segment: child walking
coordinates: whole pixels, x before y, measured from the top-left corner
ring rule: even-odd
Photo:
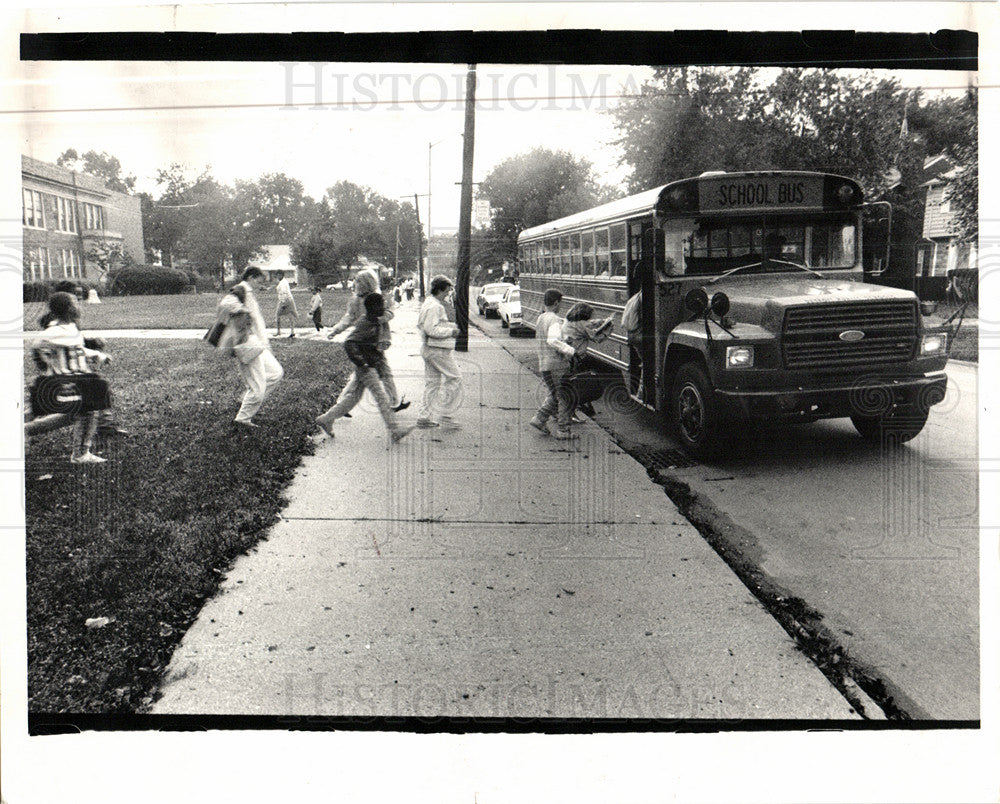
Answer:
[[[368,389],[374,397],[393,442],[397,442],[414,429],[414,425],[404,426],[397,422],[392,403],[383,383],[383,378],[391,375],[380,343],[384,343],[389,337],[389,327],[382,294],[375,292],[367,294],[364,298],[365,315],[359,320],[345,342],[344,347],[348,357],[355,366],[354,376],[345,391],[331,409],[316,419],[317,423],[331,437],[335,436],[331,425],[336,419],[348,413],[360,401],[364,389]],[[347,394],[348,388],[354,389]]]
[[[607,339],[613,327],[613,319],[609,317],[601,320],[593,320],[594,310],[588,304],[581,302],[572,306],[566,315],[566,320],[562,328],[562,339],[573,348],[575,353],[570,362],[570,373],[578,371],[590,343],[600,343]],[[590,401],[577,404],[578,409],[589,416],[595,416],[595,411]]]
[[[546,399],[528,424],[546,435],[550,434],[547,425],[548,419],[555,415],[557,428],[554,434],[557,439],[568,440],[578,437],[569,430],[573,411],[572,390],[567,381],[570,368],[570,360],[576,354],[575,349],[563,340],[562,330],[563,322],[557,313],[562,299],[562,293],[555,289],[547,289],[543,297],[544,311],[538,318],[536,324],[536,337],[538,341],[539,368],[549,393]]]
[[[322,330],[322,311],[323,303],[320,286],[313,287],[313,294],[311,298],[310,312],[316,331],[319,332]]]
[[[377,274],[372,269],[364,269],[358,272],[354,280],[355,292],[344,315],[329,331],[327,337],[332,339],[337,335],[357,324],[365,316],[364,300],[370,293],[379,293],[379,282]],[[382,381],[396,412],[406,409],[410,404],[398,393],[391,370],[386,362]],[[356,374],[351,379],[342,391],[338,401],[356,393]],[[389,346],[389,330],[386,326],[383,350]],[[384,313],[386,323],[395,316],[390,310]],[[332,412],[332,408],[322,415],[326,418]]]
[[[75,296],[66,292],[56,292],[49,298],[48,309],[41,322],[45,328],[38,349],[49,356],[43,363],[47,373],[71,378],[92,373],[91,364],[101,365],[110,362],[110,357],[103,352],[87,348],[84,344],[84,338],[78,327],[80,315]],[[110,399],[105,381],[92,383],[93,399],[81,394],[79,409],[74,417],[73,424],[71,462],[75,464],[103,464],[106,460],[91,452],[98,424],[98,411],[110,407]],[[32,401],[33,411],[37,414],[44,401],[37,397],[43,392],[33,390]]]

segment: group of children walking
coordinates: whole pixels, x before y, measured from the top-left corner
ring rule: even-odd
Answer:
[[[354,371],[334,404],[315,421],[330,438],[334,436],[333,422],[349,415],[367,390],[373,395],[392,442],[398,442],[415,428],[459,429],[454,413],[462,402],[462,379],[454,354],[454,339],[460,331],[449,319],[444,305],[453,292],[453,283],[445,275],[434,277],[418,317],[425,381],[417,422],[404,426],[395,415],[411,405],[399,392],[385,353],[391,343],[390,321],[394,317],[379,289],[378,275],[367,268],[355,275],[353,296],[342,318],[327,332],[330,339],[350,329],[343,346]],[[563,320],[558,314],[563,296],[552,288],[544,293],[544,311],[535,323],[539,368],[549,395],[530,421],[531,426],[548,435],[548,420],[555,418],[554,437],[563,441],[575,437],[570,429],[577,406],[585,413],[594,414],[588,403],[578,405],[571,376],[590,343],[604,341],[613,326],[610,318],[594,321],[592,308],[583,303],[574,305]],[[284,372],[272,354],[255,296],[265,278],[260,268],[249,267],[237,285],[219,303],[219,323],[232,333],[228,342],[223,334],[226,351],[236,357],[247,389],[233,424],[248,428],[257,426],[251,420]],[[45,335],[47,340],[69,348],[92,360],[108,359],[105,354],[87,349],[77,326],[79,311],[70,293],[56,293],[50,301]],[[77,463],[96,463],[102,460],[90,452],[98,417],[89,409],[75,422],[73,460]],[[322,331],[322,294],[314,287],[310,312],[317,331]],[[293,314],[286,295],[279,294],[278,325],[282,314]]]

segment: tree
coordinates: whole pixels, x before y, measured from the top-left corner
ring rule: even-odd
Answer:
[[[893,206],[891,270],[912,276],[916,243],[920,239],[925,191],[922,170],[926,156],[945,151],[963,166],[975,160],[975,112],[962,115],[968,104],[955,99],[924,99],[921,94],[903,89],[896,80],[876,77],[872,74],[850,75],[832,70],[784,69],[767,85],[761,72],[751,68],[667,68],[657,71],[635,100],[622,103],[614,112],[626,163],[632,167],[631,190],[638,191],[713,169],[738,170],[794,169],[826,171],[858,178],[869,200],[889,200]],[[964,227],[975,218],[974,168],[963,172],[953,190],[965,200]]]
[[[290,254],[291,261],[308,272],[314,284],[322,285],[338,281],[343,281],[346,277],[340,262],[336,240],[335,227],[328,202],[324,199],[319,205],[312,220],[305,225],[291,245]]]
[[[245,212],[247,226],[253,239],[272,244],[289,244],[307,222],[307,216],[314,202],[305,195],[302,182],[281,173],[264,175],[255,181],[236,181],[235,194]]]
[[[978,238],[978,200],[979,196],[978,135],[978,97],[975,90],[970,90],[948,119],[955,121],[958,134],[957,141],[946,145],[945,150],[956,160],[957,172],[947,189],[947,198],[951,204],[954,215],[955,234],[964,242],[975,242]]]
[[[600,187],[594,178],[591,163],[568,152],[537,148],[528,153],[508,158],[495,167],[479,185],[479,197],[489,199],[492,217],[489,235],[493,247],[491,257],[500,261],[516,258],[516,240],[522,230],[593,206],[607,200],[613,195],[607,188]]]
[[[137,179],[134,175],[123,176],[121,164],[118,158],[104,152],[98,153],[92,150],[80,156],[75,149],[66,149],[56,161],[57,165],[79,172],[83,172],[101,179],[107,188],[122,193],[132,193]]]
[[[194,205],[191,195],[192,182],[187,178],[187,167],[173,162],[166,170],[158,169],[156,176],[157,187],[162,186],[163,190],[159,198],[155,201],[150,194],[140,193],[144,239],[147,249],[160,251],[166,266],[173,267],[174,257],[178,254]]]
[[[898,156],[900,127],[906,94],[894,79],[878,79],[870,75],[848,76],[829,70],[784,69],[769,86],[762,85],[762,75],[756,68],[669,68],[658,71],[641,89],[639,99],[621,104],[614,112],[626,163],[633,167],[632,190],[637,191],[711,170],[807,169],[843,173],[859,179],[869,194],[879,195],[892,184],[891,171]]]

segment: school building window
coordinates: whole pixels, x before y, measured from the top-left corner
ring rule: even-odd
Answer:
[[[63,272],[63,276],[67,278],[81,278],[81,263],[75,251],[71,249],[62,249],[60,252],[60,260]]]
[[[77,233],[77,227],[75,211],[75,206],[72,200],[64,198],[56,197],[57,223],[57,227],[59,231]]]
[[[27,250],[26,257],[26,265],[29,281],[38,281],[52,278],[52,274],[48,248],[44,247],[32,247]]]
[[[83,203],[84,228],[90,230],[99,230],[104,228],[103,213],[103,209],[97,205],[87,203]]]
[[[22,191],[23,197],[23,206],[22,221],[24,226],[36,228],[44,228],[44,215],[42,197],[41,192],[25,189]]]

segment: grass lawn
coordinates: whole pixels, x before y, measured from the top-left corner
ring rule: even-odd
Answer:
[[[957,336],[950,345],[950,358],[963,361],[978,362],[979,328],[965,323],[971,320],[978,320],[979,312],[977,304],[969,304],[964,313],[964,320]],[[937,309],[935,316],[940,318],[947,319],[959,309],[955,306],[942,302]],[[958,320],[957,316],[950,326],[954,327]]]
[[[69,464],[69,428],[29,439],[25,458],[29,712],[136,712],[144,709],[177,643],[234,558],[258,542],[284,505],[283,493],[303,455],[312,451],[313,418],[335,398],[350,372],[343,350],[321,342],[275,342],[274,353],[285,369],[285,377],[256,418],[262,427],[250,434],[234,433],[230,424],[244,390],[235,365],[198,341],[121,339],[108,343],[116,362],[106,371],[114,390],[118,423],[133,434],[110,443],[101,452],[109,463],[89,468]],[[112,621],[101,628],[87,628],[86,619],[108,617]]]
[[[82,304],[82,329],[87,330],[120,329],[207,329],[216,318],[216,309],[220,296],[212,293],[150,296],[105,296],[99,305]],[[346,309],[351,293],[339,288],[323,291],[324,311],[324,322],[329,325],[337,321]],[[313,327],[309,312],[311,293],[307,288],[292,290],[299,314],[299,321],[303,327]],[[24,330],[29,331],[39,330],[38,320],[47,308],[44,302],[24,303]],[[272,288],[258,293],[258,299],[267,324],[272,327],[275,323],[276,293]]]

